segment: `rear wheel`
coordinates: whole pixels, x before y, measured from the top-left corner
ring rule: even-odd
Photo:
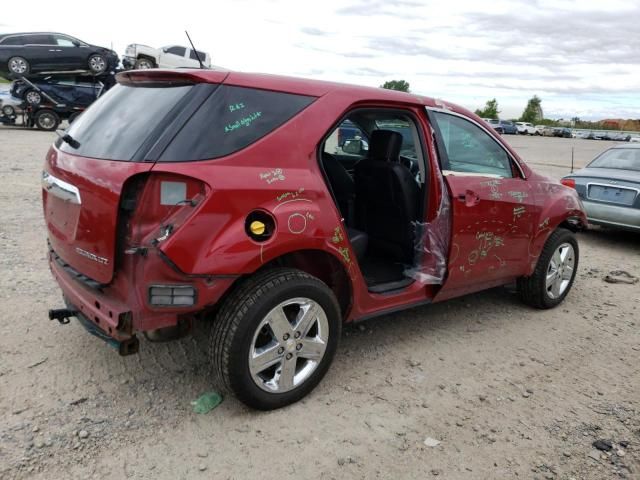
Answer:
[[[544,309],[555,307],[562,302],[569,292],[573,284],[577,270],[579,257],[579,250],[577,241],[574,233],[563,228],[559,228],[551,234],[544,247],[533,274],[529,277],[523,277],[518,280],[518,289],[521,299],[526,303],[534,307]]]
[[[95,74],[99,74],[105,72],[107,69],[107,62],[104,56],[98,54],[94,54],[89,57],[88,62],[88,66],[90,71]]]
[[[22,57],[17,56],[9,59],[8,62],[8,69],[10,73],[17,75],[27,75],[30,71],[30,65],[28,61]]]
[[[50,131],[56,130],[60,123],[60,117],[52,110],[45,109],[37,112],[34,116],[34,123],[37,128],[41,130]]]
[[[327,371],[334,356],[341,332],[341,318],[339,306],[333,292],[320,280],[301,271],[290,269],[273,269],[246,280],[224,303],[213,324],[210,343],[210,357],[214,370],[222,387],[230,390],[244,403],[254,408],[265,410],[279,408],[297,401],[310,392],[320,381]]]

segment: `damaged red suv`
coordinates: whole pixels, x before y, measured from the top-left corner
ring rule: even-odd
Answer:
[[[88,330],[115,346],[122,355],[138,352],[138,334],[158,340],[188,332],[195,322],[211,322],[210,357],[217,381],[253,408],[270,409],[288,405],[312,391],[327,371],[336,351],[343,324],[516,281],[522,300],[537,308],[552,308],[564,300],[575,278],[579,252],[574,232],[588,225],[576,191],[531,171],[516,154],[487,124],[469,111],[448,103],[401,92],[292,78],[231,72],[154,70],[119,73],[117,85],[80,116],[47,154],[42,180],[44,212],[48,231],[50,269],[62,290],[66,308],[50,311],[50,317],[65,323],[76,316]]]

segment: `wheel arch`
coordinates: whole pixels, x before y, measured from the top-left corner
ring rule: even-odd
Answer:
[[[316,277],[326,284],[335,294],[341,309],[343,320],[346,319],[351,308],[353,300],[353,286],[351,278],[343,262],[339,260],[336,256],[324,250],[316,249],[309,249],[307,250],[299,250],[288,252],[272,259],[259,269],[258,271],[279,267],[295,268]]]
[[[143,53],[141,53],[136,56],[136,60],[143,59],[145,59],[150,60],[157,68],[157,63],[156,58],[155,58],[151,55]]]

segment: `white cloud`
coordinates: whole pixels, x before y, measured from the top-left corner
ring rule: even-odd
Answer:
[[[114,47],[121,55],[128,43],[143,43],[156,46],[187,43],[183,31],[187,28],[199,48],[210,52],[214,63],[233,69],[303,76],[376,86],[390,79],[406,79],[416,93],[448,99],[473,109],[482,106],[487,99],[497,97],[505,117],[518,116],[531,96],[537,93],[543,100],[543,107],[547,116],[620,117],[640,117],[640,36],[636,34],[640,8],[635,1],[614,1],[517,0],[469,1],[367,0],[307,2],[289,0],[217,2],[207,3],[188,0],[179,3],[110,1],[97,11],[90,7],[75,8],[41,0],[33,0],[30,17],[17,16],[2,20],[11,24],[2,26],[2,31],[48,30],[65,32],[92,43]]]

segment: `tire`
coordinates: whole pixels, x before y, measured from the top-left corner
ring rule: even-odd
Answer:
[[[528,277],[522,277],[518,279],[517,284],[519,295],[523,302],[535,308],[544,309],[552,308],[560,304],[570,291],[574,282],[579,260],[579,249],[575,234],[565,228],[558,228],[550,236],[544,246],[533,274]],[[550,286],[548,276],[555,273]]]
[[[68,119],[68,123],[71,125],[81,114],[83,112],[75,112],[71,114]]]
[[[136,61],[134,65],[134,69],[148,69],[155,68],[156,66],[154,61],[150,59],[146,58],[142,57],[144,58],[138,58]]]
[[[88,59],[88,67],[92,74],[99,74],[103,73],[107,70],[108,66],[107,62],[104,56],[99,54],[92,54]]]
[[[10,105],[5,105],[1,110],[3,115],[10,118],[16,115],[16,112],[14,107]]]
[[[299,270],[283,268],[278,268],[259,273],[243,282],[224,302],[213,324],[209,347],[209,357],[219,386],[234,393],[237,398],[250,407],[262,410],[272,410],[296,402],[313,390],[326,373],[334,357],[341,333],[342,321],[339,306],[334,294],[322,281]],[[265,366],[258,366],[258,362],[249,360],[252,355],[259,360],[261,349],[271,354]],[[307,326],[296,332],[295,323],[298,319]],[[314,311],[316,315],[306,316],[301,313]]]
[[[19,56],[16,56],[9,59],[7,64],[9,73],[16,75],[22,76],[30,74],[30,65],[28,61],[24,58]]]
[[[40,130],[48,131],[52,131],[56,130],[60,123],[60,117],[52,110],[47,109],[43,109],[38,111],[34,116],[33,120],[36,127]]]
[[[40,105],[42,102],[42,95],[36,90],[30,89],[25,93],[24,98],[26,102],[30,105],[35,106]]]

